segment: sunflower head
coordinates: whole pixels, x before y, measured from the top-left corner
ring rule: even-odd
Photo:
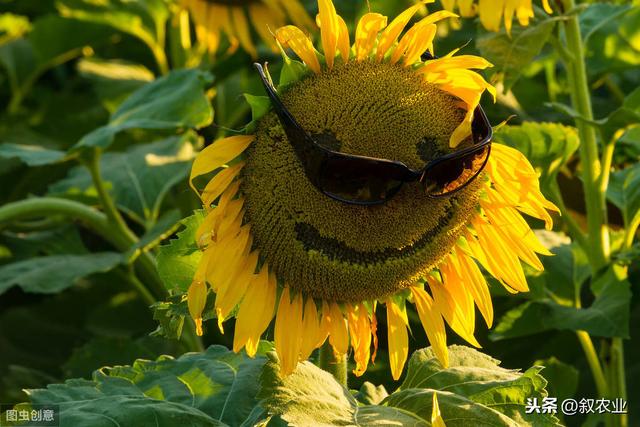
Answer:
[[[460,191],[438,198],[429,197],[420,183],[406,183],[394,197],[376,206],[361,206],[330,199],[314,185],[275,113],[271,112],[259,118],[255,134],[217,140],[196,158],[191,177],[218,171],[200,194],[207,214],[196,236],[203,255],[188,297],[193,318],[199,324],[207,286],[216,292],[216,312],[221,329],[225,319],[235,313],[234,351],[244,348],[253,356],[260,338],[275,315],[274,339],[284,375],[328,339],[337,354],[345,354],[352,346],[358,375],[363,373],[376,348],[376,311],[380,303],[386,305],[390,362],[394,379],[400,377],[408,352],[407,305],[413,302],[436,354],[447,365],[444,322],[470,343],[477,345],[474,335],[476,305],[489,327],[493,319],[491,299],[480,265],[512,292],[528,290],[520,262],[543,268],[535,253],[547,253],[522,217],[520,212],[551,222],[547,209],[556,208],[540,194],[536,174],[524,156],[510,148],[494,144],[485,171]],[[300,77],[279,90],[284,106],[312,139],[326,148],[343,153],[400,161],[417,170],[433,160],[473,145],[472,117],[484,91],[496,92],[475,70],[491,66],[485,59],[466,55],[421,59],[422,52],[433,52],[437,21],[456,15],[446,11],[428,15],[404,31],[422,4],[416,5],[392,20],[375,13],[366,13],[358,22],[353,46],[347,27],[330,0],[319,0],[322,55],[298,27],[286,26],[274,32],[287,64],[296,68]],[[292,52],[304,62],[293,61],[285,52]]]

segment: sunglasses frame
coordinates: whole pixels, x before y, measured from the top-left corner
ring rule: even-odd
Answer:
[[[492,128],[484,111],[480,106],[476,107],[472,124],[473,145],[464,149],[453,152],[432,160],[422,168],[417,170],[411,168],[401,161],[397,161],[338,152],[327,148],[318,143],[312,136],[305,131],[281,101],[271,80],[265,72],[266,62],[264,67],[258,63],[253,63],[259,74],[266,92],[271,102],[288,139],[304,169],[306,176],[315,187],[325,195],[335,200],[354,205],[371,206],[385,203],[397,194],[404,183],[413,182],[419,182],[426,187],[425,179],[429,170],[443,162],[464,157],[479,151],[488,145],[488,151],[483,164],[472,178],[456,189],[442,194],[426,194],[431,198],[443,198],[463,189],[473,181],[484,169],[490,155],[491,141],[493,134]],[[363,166],[386,169],[387,179],[401,181],[400,185],[382,199],[369,201],[346,199],[324,189],[320,182],[320,173],[324,165],[332,160],[357,162]],[[434,58],[426,52],[421,59],[425,60]]]

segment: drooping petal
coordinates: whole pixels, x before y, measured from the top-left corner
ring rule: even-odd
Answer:
[[[505,0],[479,0],[478,7],[478,13],[482,24],[488,31],[499,32],[504,9]]]
[[[448,258],[448,262],[451,266],[451,279],[458,283],[462,289],[471,294],[487,325],[490,328],[493,322],[493,308],[488,286],[486,281],[476,263],[467,255],[463,251],[458,250],[454,247],[451,254]]]
[[[274,275],[269,274],[267,266],[263,265],[261,270],[253,279],[249,286],[240,306],[236,319],[233,348],[234,352],[238,352],[244,347],[250,358],[255,356],[262,333],[266,330],[273,317],[276,299],[277,285],[276,279]]]
[[[407,331],[408,321],[405,307],[401,310],[391,299],[387,299],[385,303],[387,308],[389,361],[393,379],[397,381],[401,376],[408,354],[408,335]]]
[[[328,329],[329,331],[329,341],[333,348],[337,356],[341,357],[348,352],[349,345],[349,337],[347,321],[342,313],[338,304],[331,302],[325,302],[323,305],[323,321]]]
[[[328,330],[322,328],[316,305],[313,299],[309,298],[305,303],[302,330],[303,329],[300,360],[304,360],[308,358],[314,350],[322,345],[326,339],[328,334]]]
[[[442,365],[447,368],[449,364],[448,351],[446,343],[446,333],[443,319],[441,314],[437,309],[433,300],[429,294],[424,289],[417,287],[410,288],[418,314],[430,344],[436,356]]]
[[[356,306],[347,305],[348,320],[351,343],[354,350],[354,359],[356,362],[356,367],[353,372],[357,376],[361,376],[366,371],[370,357],[371,335],[371,327],[368,313],[366,307],[361,303]]]
[[[351,48],[349,30],[343,18],[338,15],[339,22],[340,28],[340,34],[338,40],[338,49],[341,55],[343,62],[347,63],[349,60]]]
[[[243,8],[239,7],[232,7],[230,11],[231,11],[232,20],[235,32],[243,49],[254,58],[257,57],[257,51],[252,39],[248,21]]]
[[[475,318],[473,308],[473,302],[468,299],[471,297],[465,296],[462,301],[456,301],[448,290],[447,286],[437,280],[432,276],[427,276],[427,282],[433,296],[434,303],[438,310],[452,329],[461,337],[475,347],[481,347],[474,335],[475,327]]]
[[[187,301],[189,312],[196,325],[196,333],[199,337],[203,335],[202,322],[202,313],[205,307],[207,296],[207,286],[205,281],[201,279],[200,280],[196,279],[191,284],[187,293]]]
[[[197,192],[193,184],[193,180],[197,177],[211,172],[221,167],[240,155],[250,144],[256,137],[252,135],[243,135],[239,136],[233,136],[219,140],[207,147],[198,154],[193,163],[189,182],[192,188]]]
[[[274,338],[275,348],[280,360],[281,375],[287,375],[294,371],[297,365],[299,359],[302,341],[302,334],[303,302],[302,297],[299,293],[291,299],[290,296],[289,288],[285,287],[281,295],[276,318],[274,334]]]
[[[315,49],[310,39],[297,27],[289,25],[276,30],[276,38],[283,47],[291,48],[300,59],[312,70],[316,73],[321,73],[321,68],[320,63]]]
[[[366,13],[359,21],[356,29],[355,42],[355,52],[357,61],[362,61],[370,56],[373,50],[378,32],[387,25],[387,17],[377,13]]]
[[[258,252],[254,251],[246,257],[244,261],[239,267],[234,277],[230,278],[231,282],[226,288],[224,292],[217,294],[215,303],[218,320],[219,323],[225,320],[233,310],[240,302],[245,294],[253,278],[258,260]]]

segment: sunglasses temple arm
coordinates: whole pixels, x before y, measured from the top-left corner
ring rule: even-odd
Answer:
[[[259,74],[266,92],[283,127],[295,150],[300,158],[301,153],[299,152],[303,147],[302,141],[315,145],[315,141],[312,140],[302,128],[286,108],[277,94],[275,89],[268,79],[261,64],[255,63],[254,65]]]

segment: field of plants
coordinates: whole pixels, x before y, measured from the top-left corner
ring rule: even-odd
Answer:
[[[0,0],[0,426],[119,427],[237,426],[640,426],[640,0]]]

